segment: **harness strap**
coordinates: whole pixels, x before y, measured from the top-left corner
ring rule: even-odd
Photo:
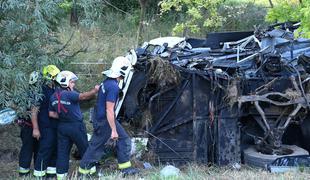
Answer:
[[[58,113],[62,112],[60,111],[62,110],[66,113],[69,111],[63,106],[65,105],[61,104],[61,92],[58,92],[55,94],[58,101]]]

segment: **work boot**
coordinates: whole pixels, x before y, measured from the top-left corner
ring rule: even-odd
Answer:
[[[96,170],[96,166],[91,167],[93,168],[88,169],[84,169],[80,167],[79,166],[78,174],[79,180],[88,179],[86,178],[91,179],[98,177],[97,176]]]
[[[18,169],[19,175],[20,177],[24,177],[29,175],[30,173],[30,169],[28,168],[19,167],[19,171]]]
[[[139,173],[141,171],[139,169],[131,167],[123,169],[121,171],[123,175],[123,177],[125,177],[129,175],[134,175]]]

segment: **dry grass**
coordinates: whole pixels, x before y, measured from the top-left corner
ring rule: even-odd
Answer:
[[[296,99],[300,97],[302,96],[300,95],[302,94],[298,93],[298,91],[288,88],[285,92],[285,95],[291,100]]]
[[[172,180],[182,180],[195,179],[199,180],[206,179],[221,179],[225,180],[236,179],[247,179],[260,180],[264,179],[273,180],[286,180],[290,179],[294,180],[299,179],[301,180],[310,178],[310,171],[308,170],[301,172],[274,173],[270,173],[263,170],[252,168],[246,166],[242,166],[240,170],[235,170],[229,167],[218,167],[212,166],[210,167],[192,164],[186,166],[180,167],[181,171],[179,177],[171,177],[165,178],[160,175],[160,171],[163,166],[159,166],[148,170],[141,170],[141,173],[139,175],[131,176],[123,178],[121,172],[114,170],[116,166],[104,166],[98,170],[100,176],[93,176],[86,179],[98,179],[102,180],[117,179],[131,179],[140,180],[145,179],[157,180],[161,179]],[[7,164],[0,164],[2,173],[0,175],[0,179],[18,179],[18,173],[14,170],[16,166],[16,162],[12,162]],[[70,165],[71,165],[71,172],[68,179],[74,180],[78,179],[77,170],[77,161],[73,161]],[[35,179],[31,176],[30,176],[23,179]]]
[[[150,68],[148,72],[149,79],[149,83],[156,84],[160,90],[164,90],[165,89],[173,86],[179,84],[181,79],[180,74],[180,72],[173,67],[169,62],[168,60],[165,60],[159,57],[155,57],[155,58],[150,60]]]
[[[234,80],[229,83],[226,91],[228,93],[224,96],[224,100],[230,105],[231,108],[238,100],[239,94],[240,93],[237,86],[238,82],[238,80]]]
[[[11,177],[11,176],[17,168],[18,162],[18,153],[21,145],[21,141],[19,137],[20,131],[19,127],[16,125],[7,125],[5,126],[0,126],[0,175],[0,179],[6,179],[7,177]]]
[[[245,166],[241,166],[241,170],[236,170],[230,167],[220,167],[212,166],[210,167],[201,165],[191,164],[186,166],[180,167],[181,172],[179,176],[180,177],[166,178],[161,177],[159,173],[163,166],[164,165],[160,165],[148,170],[142,170],[142,162],[138,161],[134,161],[135,167],[139,167],[141,169],[141,174],[136,176],[127,177],[126,179],[146,179],[156,180],[159,179],[181,179],[179,180],[195,179],[255,179],[259,180],[264,179],[295,179],[310,179],[310,170],[306,169],[302,172],[290,172],[278,174],[273,173],[269,173],[263,170],[252,168]],[[1,139],[0,144],[1,144],[0,148],[1,152],[7,152],[1,156],[0,161],[0,180],[9,179],[19,179],[18,174],[16,170],[18,166],[18,153],[16,153],[20,147],[19,132],[19,128],[15,125],[11,125],[0,128],[0,137]],[[99,170],[101,177],[93,177],[90,179],[123,179],[121,173],[118,171],[116,171],[116,163],[115,159],[110,159],[102,163]],[[76,174],[79,162],[75,160],[70,160],[70,179],[77,179],[77,174]],[[31,176],[30,176],[23,179],[35,179]]]

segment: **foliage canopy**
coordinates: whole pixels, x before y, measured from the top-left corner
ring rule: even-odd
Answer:
[[[187,31],[194,33],[201,32],[202,28],[209,30],[214,30],[221,26],[223,21],[223,17],[219,14],[217,10],[220,4],[224,2],[224,0],[163,0],[160,4],[161,8],[161,12],[164,13],[172,10],[176,12],[181,13],[181,22],[176,24],[175,28],[172,30],[176,33],[184,32],[182,33],[187,35]]]
[[[302,0],[304,1],[296,0],[277,0],[277,3],[275,7],[269,10],[266,19],[269,22],[275,23],[276,22],[284,22],[288,21],[297,22],[301,22],[301,26],[298,30],[299,34],[300,32],[303,37],[310,37],[310,0]]]
[[[2,1],[0,5],[0,59],[0,77],[1,81],[0,86],[0,107],[15,107],[21,113],[25,108],[30,106],[28,99],[28,77],[30,72],[35,70],[40,71],[44,65],[51,64],[58,64],[62,62],[62,58],[56,52],[61,47],[58,41],[55,33],[59,21],[59,17],[62,13],[61,9],[58,6],[59,0],[51,1],[37,1],[15,0],[10,0],[6,1]]]
[[[65,18],[65,9],[59,5],[65,1],[61,0],[45,1],[37,0],[33,1],[23,0],[2,0],[0,3],[0,75],[0,107],[12,107],[19,112],[23,112],[30,107],[32,102],[28,98],[29,90],[28,79],[30,72],[35,70],[40,72],[45,65],[52,64],[60,66],[67,60],[71,58],[62,53],[64,46],[58,39],[57,34],[62,18]],[[87,26],[95,18],[99,16],[98,9],[94,8],[98,4],[99,0],[80,0],[80,5],[85,12],[82,20]],[[38,94],[40,87],[30,89]]]

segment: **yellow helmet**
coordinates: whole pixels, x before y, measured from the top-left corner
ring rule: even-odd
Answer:
[[[43,77],[50,80],[54,80],[54,79],[56,76],[60,71],[55,65],[47,65],[49,66],[45,66],[43,69]]]

